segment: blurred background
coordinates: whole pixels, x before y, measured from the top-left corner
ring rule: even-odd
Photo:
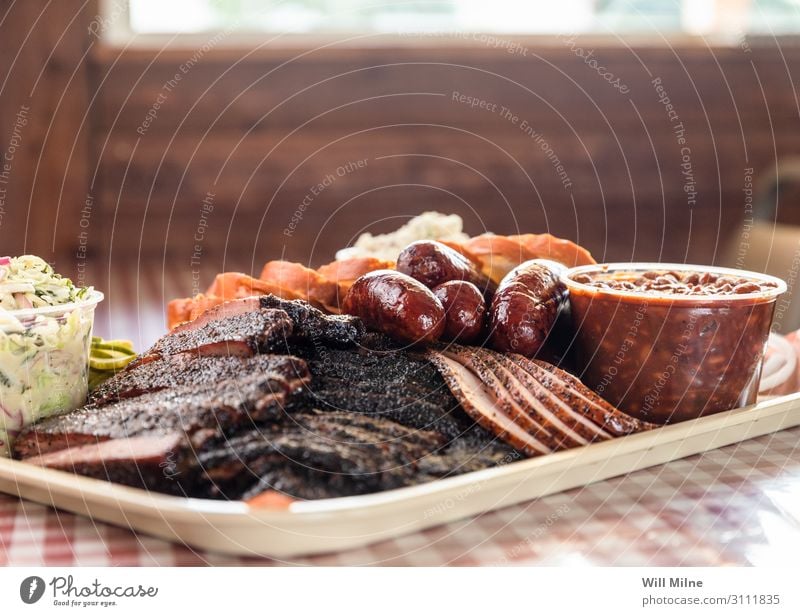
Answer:
[[[284,258],[318,266],[364,231],[388,231],[427,209],[462,215],[468,233],[550,232],[584,244],[599,261],[674,261],[736,266],[774,273],[794,285],[800,263],[800,149],[800,0],[543,0],[530,1],[230,0],[0,0],[0,240],[3,254],[37,253],[77,280],[108,292],[104,335],[126,334],[145,344],[161,331],[164,301],[202,291],[218,271],[235,270],[258,274],[266,259]],[[787,304],[776,323],[784,333],[800,325],[792,304]]]

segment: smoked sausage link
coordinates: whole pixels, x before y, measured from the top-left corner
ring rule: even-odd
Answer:
[[[486,310],[485,300],[479,289],[472,283],[459,280],[446,282],[433,288],[433,293],[441,302],[444,308],[446,316],[444,333],[442,337],[444,340],[466,344],[472,344],[479,341],[484,330]]]
[[[391,270],[375,270],[360,277],[353,284],[344,299],[342,309],[344,313],[360,317],[369,329],[380,331],[399,341],[411,344],[433,342],[439,339],[445,329],[445,312],[443,306],[432,291],[416,280],[404,274]]]
[[[461,280],[472,283],[489,299],[496,289],[496,284],[484,274],[477,269],[467,258],[453,249],[439,242],[428,240],[421,240],[409,244],[398,256],[396,267],[397,271],[408,275],[417,280],[430,289],[448,281]]]
[[[512,270],[502,279],[494,296],[489,312],[490,346],[497,351],[518,353],[527,357],[535,356],[544,343],[568,297],[567,289],[560,280],[560,276],[566,269],[563,265],[543,259],[535,259],[521,264]]]

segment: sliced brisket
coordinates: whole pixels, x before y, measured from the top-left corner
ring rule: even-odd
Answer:
[[[294,421],[271,425],[260,432],[253,432],[231,439],[224,448],[217,449],[202,458],[202,462],[220,494],[230,497],[251,497],[264,490],[277,490],[295,498],[308,499],[355,495],[407,486],[430,481],[453,473],[459,462],[437,452],[445,448],[446,442],[442,435],[433,431],[412,429],[385,418],[340,411],[315,411],[292,416]]]
[[[93,391],[89,398],[89,403],[98,406],[124,398],[128,398],[163,389],[190,385],[204,387],[211,383],[219,383],[226,380],[240,378],[253,373],[268,375],[278,380],[285,379],[288,389],[294,389],[309,381],[310,377],[307,364],[299,358],[289,355],[275,355],[267,354],[244,358],[233,356],[203,356],[187,353],[159,358],[151,362],[140,364],[131,369],[120,372]]]
[[[235,315],[259,310],[261,308],[260,301],[260,297],[254,296],[245,298],[228,301],[210,308],[192,320],[181,323],[171,329],[171,333],[178,333],[193,330],[197,330],[210,322],[228,318]]]
[[[305,303],[266,296],[226,303],[165,335],[144,355],[93,393],[89,405],[68,415],[46,419],[27,429],[15,440],[14,455],[40,465],[163,492],[200,497],[236,499],[253,496],[265,490],[277,490],[298,498],[319,498],[360,494],[405,486],[513,461],[522,456],[464,414],[437,369],[424,359],[401,350],[383,336],[366,335],[359,319],[326,315]]]
[[[257,422],[272,421],[280,419],[291,396],[297,392],[298,382],[255,372],[234,379],[208,383],[204,386],[189,385],[157,391],[101,406],[89,405],[66,415],[48,418],[25,430],[15,441],[13,448],[15,458],[27,458],[78,445],[142,435],[161,436],[176,434],[186,435],[186,445],[201,448],[223,436],[250,428]]]
[[[307,359],[312,376],[311,385],[307,386],[308,406],[324,410],[346,410],[386,418],[415,429],[432,430],[441,434],[448,443],[459,441],[459,445],[468,447],[476,451],[485,450],[507,454],[511,450],[504,443],[479,426],[463,412],[436,368],[427,361],[400,350],[373,350],[362,347],[358,349],[339,350],[331,349]],[[377,341],[373,339],[370,346],[378,346]]]
[[[262,309],[276,309],[284,311],[294,322],[293,339],[289,342],[310,344],[317,347],[335,347],[339,348],[350,347],[359,343],[365,334],[366,330],[360,319],[347,315],[328,315],[301,300],[285,300],[273,295],[260,296],[260,305]]]
[[[70,472],[98,479],[109,480],[126,485],[167,493],[189,495],[197,489],[199,474],[190,451],[186,446],[184,435],[177,433],[159,435],[154,433],[137,436],[73,445],[69,447],[25,459],[28,463],[53,469]]]
[[[203,356],[250,356],[256,353],[278,352],[291,353],[294,346],[333,347],[351,346],[359,342],[365,331],[363,324],[356,318],[349,316],[328,315],[300,300],[285,300],[272,295],[266,295],[256,298],[246,298],[230,301],[210,309],[193,321],[180,325],[157,341],[155,345],[129,365],[129,369],[166,357],[187,353]]]
[[[615,436],[653,429],[652,425],[629,416],[609,404],[571,375],[552,365],[529,360],[519,355],[500,353],[486,349],[452,344],[437,350],[429,349],[425,355],[439,370],[464,410],[482,426],[526,455],[534,456],[611,439]]]
[[[238,313],[226,318],[210,321],[197,328],[171,332],[159,339],[152,348],[129,364],[129,369],[165,357],[185,353],[207,356],[250,356],[259,352],[266,352],[278,348],[290,337],[293,327],[293,322],[286,313],[280,310],[260,309],[256,311]]]

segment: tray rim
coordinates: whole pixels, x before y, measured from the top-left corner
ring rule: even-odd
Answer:
[[[665,426],[653,430],[566,450],[411,486],[369,494],[308,501],[294,501],[284,508],[253,507],[242,501],[220,501],[163,494],[61,471],[34,466],[19,460],[0,458],[0,492],[60,509],[65,508],[58,504],[57,496],[69,492],[77,492],[84,496],[84,501],[101,499],[125,506],[126,510],[147,515],[157,511],[180,515],[200,515],[209,520],[244,515],[265,521],[296,517],[311,518],[333,514],[369,513],[393,505],[414,506],[417,501],[433,495],[528,472],[543,476],[571,461],[588,464],[613,460],[616,456],[610,455],[614,450],[647,451],[659,443],[678,443],[689,437],[714,432],[727,427],[753,425],[774,415],[797,412],[796,422],[777,429],[745,436],[736,441],[702,450],[708,451],[800,425],[800,392],[769,398],[754,405]],[[14,481],[15,485],[46,488],[53,502],[46,502],[23,495],[24,490],[7,491],[3,489],[3,481]],[[672,458],[666,462],[659,461],[622,474],[667,463],[702,451]],[[618,475],[610,475],[587,483],[604,480]],[[799,402],[792,408],[786,408],[793,402]],[[758,417],[749,416],[758,411]]]

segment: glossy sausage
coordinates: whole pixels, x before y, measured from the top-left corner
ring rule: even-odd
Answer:
[[[503,352],[514,352],[532,358],[541,349],[568,297],[567,289],[560,280],[560,276],[566,269],[563,265],[543,259],[535,259],[521,264],[509,272],[502,280],[494,297],[489,311],[490,345],[493,349]]]
[[[420,240],[409,245],[398,256],[396,268],[399,272],[409,275],[431,289],[445,282],[456,280],[461,280],[472,283],[489,299],[496,289],[496,284],[477,269],[469,259],[453,249],[439,242],[428,240]]]
[[[353,284],[344,299],[342,308],[343,313],[360,317],[368,328],[382,332],[399,341],[407,343],[426,343],[438,340],[444,331],[445,323],[445,312],[443,306],[432,291],[413,278],[392,270],[376,270],[358,278]]]
[[[458,280],[456,281],[449,281],[437,286],[433,290],[434,295],[441,301],[445,311],[445,327],[442,339],[465,344],[479,343],[484,329],[486,310],[485,300],[479,289],[473,283]]]

